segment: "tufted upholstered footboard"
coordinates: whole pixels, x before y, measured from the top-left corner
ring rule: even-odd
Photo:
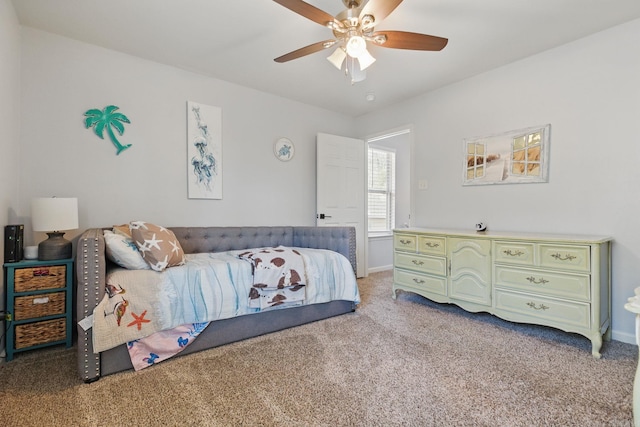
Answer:
[[[333,250],[348,258],[355,272],[356,268],[355,228],[351,227],[273,226],[261,227],[170,227],[186,253],[218,252],[280,245]],[[309,305],[242,316],[211,322],[196,341],[178,355],[184,355],[236,341],[280,330],[353,311],[355,307],[354,302],[341,300],[321,304]],[[102,228],[93,228],[85,231],[78,240],[76,259],[77,293],[76,313],[78,321],[91,315],[95,306],[102,300],[105,292],[105,278],[110,265],[105,256],[105,242]],[[98,354],[93,353],[91,329],[85,330],[78,325],[78,373],[85,382],[95,381],[101,376],[133,368],[126,347],[122,345]]]

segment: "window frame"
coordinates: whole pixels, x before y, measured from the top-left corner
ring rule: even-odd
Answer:
[[[369,143],[367,151],[367,232],[369,237],[384,236],[391,235],[395,226],[395,216],[396,188],[395,188],[397,160],[396,155],[396,149],[377,144]],[[388,170],[386,183],[384,189],[376,189],[371,187],[372,176],[371,169],[373,168],[371,155],[372,151],[385,152],[387,156],[391,155],[391,159],[387,159],[387,170]],[[386,203],[384,218],[386,225],[385,230],[371,230],[372,218],[370,210],[370,194],[385,195]]]

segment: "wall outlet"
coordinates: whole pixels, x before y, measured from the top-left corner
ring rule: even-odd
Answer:
[[[422,179],[418,181],[418,189],[421,190],[427,190],[428,186],[428,181],[423,179]]]

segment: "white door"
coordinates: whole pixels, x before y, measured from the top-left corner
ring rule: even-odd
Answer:
[[[356,247],[357,277],[366,277],[367,268],[366,261],[367,224],[366,205],[366,176],[367,172],[366,163],[366,142],[362,140],[321,133],[317,134],[317,226],[353,226],[356,230]]]

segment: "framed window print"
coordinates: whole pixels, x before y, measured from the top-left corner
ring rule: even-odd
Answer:
[[[551,125],[539,126],[516,130],[501,134],[484,137],[465,139],[463,143],[463,185],[474,185],[548,182],[548,173],[550,130]]]

